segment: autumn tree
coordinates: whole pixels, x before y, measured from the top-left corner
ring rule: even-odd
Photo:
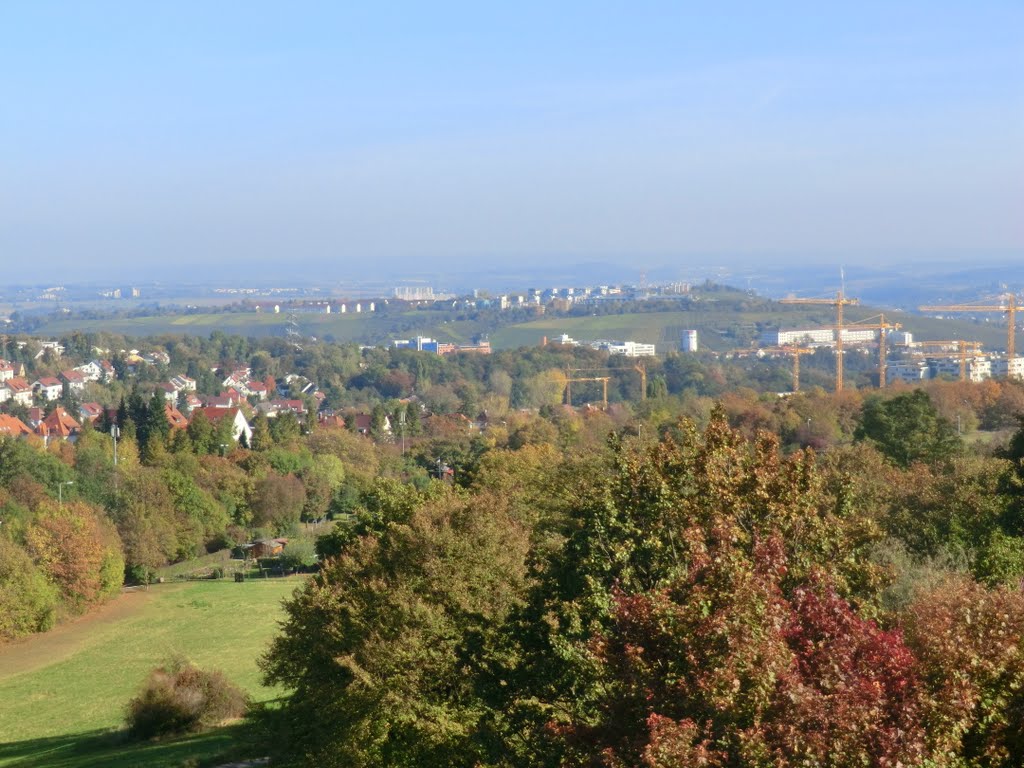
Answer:
[[[306,493],[302,482],[292,474],[282,475],[272,472],[255,485],[253,497],[250,501],[250,507],[254,513],[253,522],[255,526],[269,528],[276,536],[290,533],[298,526],[306,499]]]
[[[123,581],[124,561],[119,537],[113,526],[91,506],[82,502],[73,502],[58,508],[49,507],[38,514],[26,534],[26,546],[28,551],[60,591],[63,600],[71,612],[81,613],[91,606],[116,594]]]
[[[778,713],[790,696],[782,682],[790,678],[801,654],[785,627],[805,627],[813,601],[798,598],[808,583],[824,583],[832,614],[845,616],[845,632],[828,639],[837,648],[900,645],[856,617],[856,603],[870,598],[885,580],[868,556],[880,533],[859,511],[831,493],[809,452],[780,459],[777,441],[766,433],[749,442],[729,427],[719,409],[702,435],[684,424],[676,441],[634,449],[617,445],[615,470],[604,486],[571,510],[565,545],[550,557],[514,636],[517,662],[505,675],[521,681],[521,686],[494,686],[518,733],[532,736],[512,741],[523,764],[584,765],[686,764],[687,755],[719,756],[722,765],[759,764],[823,726],[808,715],[789,741],[769,726],[787,721]],[[892,740],[883,746],[849,735],[848,752],[858,760],[885,760],[917,755],[916,733],[899,738],[902,720],[884,730]],[[862,721],[877,705],[897,709],[898,682],[910,675],[904,663],[889,670],[879,699],[843,702]],[[851,680],[867,670],[856,666],[844,672]],[[681,749],[670,762],[669,740]],[[824,732],[841,733],[838,720]]]
[[[931,590],[922,590],[903,615],[909,645],[917,656],[917,670],[931,693],[929,717],[935,751],[959,757],[963,762],[947,764],[1009,767],[1019,765],[1024,746],[1024,597],[1019,587],[990,589],[961,576],[951,576]]]

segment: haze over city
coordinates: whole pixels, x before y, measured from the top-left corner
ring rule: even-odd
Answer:
[[[1022,255],[1021,201],[1024,190],[1024,6],[1014,2],[782,3],[517,4],[499,7],[468,3],[409,5],[175,3],[163,6],[95,2],[8,5],[0,15],[0,168],[0,248],[7,280],[85,279],[114,271],[136,280],[200,267],[223,274],[244,264],[249,275],[285,275],[297,265],[328,277],[429,270],[436,273],[583,262],[667,268],[708,260],[746,264],[1012,260]]]

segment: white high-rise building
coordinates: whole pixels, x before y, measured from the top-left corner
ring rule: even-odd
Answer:
[[[681,349],[683,352],[694,353],[698,351],[698,334],[697,330],[684,330],[682,334]]]

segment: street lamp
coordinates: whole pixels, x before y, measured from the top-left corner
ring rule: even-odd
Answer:
[[[64,486],[69,486],[74,484],[74,481],[66,481],[58,483],[58,491],[59,505],[62,509],[63,495],[62,491]]]

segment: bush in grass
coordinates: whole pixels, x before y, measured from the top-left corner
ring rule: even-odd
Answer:
[[[248,702],[245,693],[226,678],[221,672],[201,670],[184,659],[175,657],[164,665],[153,670],[138,695],[129,702],[126,711],[126,722],[130,736],[141,739],[150,739],[200,731],[214,726],[226,720],[240,717],[245,714]]]

